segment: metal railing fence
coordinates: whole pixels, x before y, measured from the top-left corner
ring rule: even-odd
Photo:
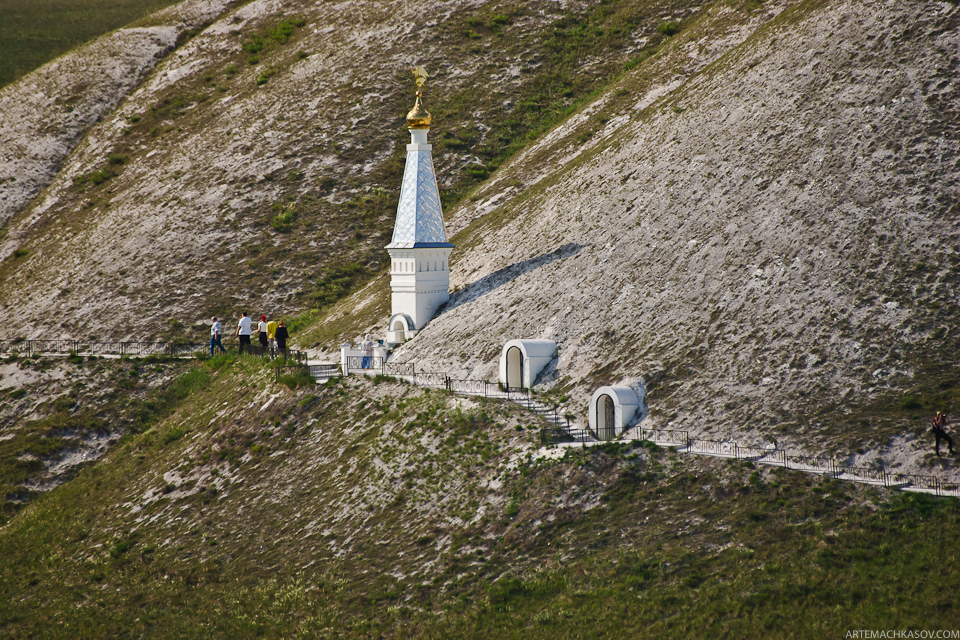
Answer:
[[[711,455],[716,455],[730,457],[736,457],[736,444],[730,441],[717,441],[701,439],[689,439],[686,451]]]
[[[57,339],[55,340],[18,340],[0,341],[0,353],[15,354],[30,357],[44,355],[64,355],[75,354],[87,356],[116,356],[138,358],[153,356],[188,357],[209,352],[209,342],[198,343],[118,341],[93,341]],[[244,352],[263,357],[283,357],[305,364],[307,357],[306,352],[295,350],[275,351],[271,354],[270,350],[257,344],[244,345]],[[224,342],[224,348],[229,352],[239,353],[241,344],[233,342]]]
[[[878,469],[867,467],[837,466],[837,479],[850,479],[860,482],[874,484],[880,484],[884,486],[889,486],[893,483],[889,473],[883,469]]]
[[[588,429],[570,429],[557,426],[540,429],[540,441],[542,445],[565,443],[591,443],[596,441],[594,434]]]
[[[411,362],[402,363],[392,362],[383,362],[381,374],[389,376],[414,376],[416,372],[415,364]]]
[[[639,429],[639,439],[663,445],[685,446],[683,453],[715,455],[758,462],[762,464],[782,466],[788,469],[809,473],[825,474],[835,479],[929,493],[939,496],[960,496],[960,484],[947,482],[935,475],[893,473],[881,468],[840,464],[835,458],[824,456],[791,455],[784,450],[767,450],[757,447],[742,446],[734,441],[713,441],[689,438],[686,431],[673,431],[654,429]],[[551,430],[543,429],[541,439]]]
[[[414,377],[414,383],[418,386],[437,388],[447,388],[449,378],[445,373],[439,372],[433,372],[417,371]]]
[[[734,441],[715,441],[695,438],[688,440],[687,448],[687,452],[721,456],[722,457],[732,457],[736,459],[759,459],[767,453],[762,449],[758,447],[745,447]]]
[[[822,456],[789,455],[784,452],[780,458],[783,462],[783,466],[789,469],[817,473],[827,473],[836,476],[839,465],[835,459]]]
[[[317,364],[313,365],[298,363],[294,364],[278,365],[275,368],[275,381],[279,382],[282,375],[305,373],[314,378],[329,378],[338,377],[342,375],[340,366],[335,364]]]
[[[309,372],[309,367],[301,365],[280,365],[275,368],[275,382],[279,382],[281,377],[285,375],[296,375],[305,372]]]
[[[639,432],[639,441],[649,441],[659,445],[679,447],[681,452],[755,461],[761,464],[776,465],[803,472],[827,474],[836,479],[895,487],[910,491],[921,491],[938,495],[960,495],[960,486],[944,482],[938,477],[913,474],[895,474],[879,468],[841,465],[835,458],[824,456],[791,455],[784,450],[742,445],[732,440],[717,441],[690,437],[688,431],[672,429],[639,429],[622,432]],[[539,438],[542,445],[572,443],[598,443],[597,435],[587,428],[573,428],[569,424],[564,425],[558,414],[558,404],[550,407],[535,400],[529,389],[516,387],[510,388],[483,380],[454,379],[442,372],[417,371],[414,363],[390,363],[374,356],[370,364],[370,369],[378,369],[385,375],[406,376],[414,385],[444,389],[457,393],[511,400],[542,416],[554,424],[539,430]],[[345,374],[351,369],[360,369],[360,356],[350,356],[345,364]]]
[[[448,390],[458,393],[481,396],[487,397],[488,393],[488,387],[492,384],[482,380],[467,380],[449,379]]]
[[[689,441],[688,431],[679,430],[654,429],[640,429],[640,440],[646,440],[658,444],[662,444],[670,446],[686,446]]]
[[[378,356],[370,356],[366,358],[369,360],[366,367],[363,366],[365,357],[363,356],[348,356],[345,365],[345,372],[353,371],[376,370],[378,369],[382,371],[385,358]]]
[[[917,474],[909,474],[895,473],[889,475],[890,481],[890,485],[900,485],[901,490],[908,491],[918,491],[932,493],[937,496],[960,496],[960,488],[956,483],[944,482],[940,477]]]
[[[316,365],[307,365],[310,373],[314,378],[323,377],[336,377],[341,375],[342,373],[340,366],[335,364],[320,364]]]

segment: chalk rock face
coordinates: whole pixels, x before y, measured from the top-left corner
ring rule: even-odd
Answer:
[[[650,400],[667,408],[650,419],[703,434],[710,428],[726,434],[790,422],[833,402],[869,402],[890,380],[870,374],[880,367],[905,381],[944,345],[936,340],[956,318],[960,160],[959,12],[947,4],[844,2],[794,14],[759,30],[714,65],[668,83],[642,86],[631,106],[599,121],[607,95],[522,155],[454,216],[450,229],[467,229],[475,244],[452,255],[451,285],[461,288],[422,334],[398,354],[429,371],[454,361],[463,377],[493,378],[499,346],[512,338],[545,338],[559,342],[559,375],[569,377],[582,404],[596,387],[640,375],[659,383]],[[471,245],[459,236],[452,237],[458,247]],[[897,24],[916,25],[906,33]]]
[[[514,337],[558,342],[557,378],[583,407],[596,387],[643,379],[654,425],[685,427],[693,433],[761,433],[786,423],[815,435],[822,406],[839,416],[848,407],[869,407],[881,393],[907,389],[924,363],[960,358],[956,337],[960,160],[960,8],[948,3],[902,1],[810,3],[769,0],[753,10],[724,3],[683,6],[683,30],[653,51],[643,44],[662,16],[654,15],[617,57],[616,82],[573,110],[563,124],[535,138],[454,207],[445,207],[454,293],[429,326],[396,354],[426,370],[494,380],[501,346]],[[500,5],[482,2],[317,3],[258,0],[222,12],[209,1],[210,25],[150,69],[148,58],[177,38],[173,32],[150,26],[123,36],[133,43],[103,70],[117,88],[108,99],[65,88],[92,103],[74,124],[53,91],[31,91],[32,75],[0,93],[5,105],[33,100],[56,116],[60,133],[44,139],[40,122],[21,115],[0,146],[4,168],[27,158],[22,180],[1,182],[7,219],[0,236],[0,314],[0,338],[103,335],[115,338],[155,338],[169,322],[197,323],[230,310],[296,312],[311,306],[303,296],[328,265],[377,263],[393,227],[392,211],[358,220],[358,207],[367,199],[387,202],[400,188],[410,67],[419,63],[443,71],[427,87],[444,87],[446,101],[428,95],[437,125],[459,116],[470,133],[434,128],[430,136],[441,197],[484,147],[513,143],[488,133],[517,109],[513,92],[540,67],[558,13],[594,3],[526,4],[503,34],[464,44],[463,17]],[[254,51],[282,20],[303,17],[288,41]],[[368,290],[347,305],[355,318],[379,298]],[[587,74],[603,62],[600,51],[575,71]],[[86,131],[71,152],[66,139]],[[368,329],[383,329],[387,312]]]
[[[18,319],[0,330],[0,338],[73,336],[93,331],[110,338],[146,339],[163,336],[170,321],[192,327],[210,315],[259,310],[272,314],[300,311],[311,302],[302,298],[326,268],[339,264],[368,263],[389,241],[395,202],[360,222],[356,203],[370,197],[387,202],[396,187],[393,159],[409,137],[401,120],[409,106],[409,67],[421,61],[442,75],[430,86],[454,96],[489,78],[503,64],[500,54],[464,56],[464,33],[451,27],[484,7],[483,2],[326,3],[256,0],[204,20],[212,23],[171,52],[137,85],[137,72],[116,72],[125,85],[97,112],[84,115],[84,123],[95,121],[70,154],[67,134],[57,134],[56,161],[40,160],[30,187],[11,198],[0,243],[0,312]],[[514,47],[511,65],[536,70],[537,51],[527,45],[566,9],[532,3],[491,47]],[[435,160],[443,190],[473,158],[470,149],[451,147]],[[3,158],[24,154],[19,147],[33,142],[37,125],[18,125],[16,138],[0,150]],[[483,144],[482,116],[462,114],[471,144]],[[521,77],[508,76],[490,87],[497,109]],[[46,67],[4,91],[19,95]],[[176,34],[164,32],[156,47],[167,46]],[[623,56],[640,47],[628,40]]]
[[[164,54],[173,48],[179,35],[217,16],[229,4],[228,0],[190,0],[156,15],[157,26],[117,30],[55,60],[18,82],[0,89],[0,109],[3,125],[0,129],[0,227],[52,180],[62,163],[87,129],[115,109],[129,92],[134,89]]]

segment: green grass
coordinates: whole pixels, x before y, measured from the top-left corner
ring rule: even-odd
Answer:
[[[310,374],[308,369],[299,369],[290,373],[286,373],[279,376],[278,382],[284,385],[289,389],[296,389],[300,387],[308,387],[315,384],[315,380]]]
[[[241,47],[244,52],[251,55],[260,54],[278,45],[285,45],[296,29],[305,25],[305,21],[301,18],[280,18],[275,25],[263,29],[249,36],[242,42]]]
[[[129,437],[101,463],[84,469],[71,481],[37,500],[0,531],[0,633],[14,637],[185,637],[234,638],[329,637],[364,638],[552,638],[597,637],[840,637],[848,628],[955,628],[960,618],[950,599],[960,585],[956,564],[960,542],[959,501],[907,495],[738,462],[687,457],[655,447],[613,445],[569,453],[559,461],[520,462],[512,471],[494,471],[526,441],[512,427],[529,416],[513,405],[488,400],[465,412],[452,395],[384,381],[348,380],[302,392],[269,386],[262,363],[241,358],[223,360],[205,385],[180,384],[191,391],[156,428]],[[503,483],[502,489],[484,487],[478,480],[491,473]],[[259,408],[267,394],[280,392],[267,410]],[[161,474],[175,469],[184,480],[167,481]],[[224,403],[234,407],[226,416],[216,412]]]
[[[19,0],[0,0],[0,86],[4,86],[58,56],[109,31],[122,27],[165,7],[175,4],[177,0],[33,0],[26,2]]]
[[[843,520],[828,516],[827,523],[789,526],[765,525],[763,531],[779,538],[709,554],[690,549],[676,553],[651,550],[601,554],[568,567],[539,572],[493,585],[478,606],[464,606],[424,629],[423,637],[440,637],[445,633],[459,637],[547,638],[578,637],[572,622],[586,619],[598,637],[780,637],[801,638],[842,637],[847,628],[956,628],[958,618],[949,596],[936,585],[957,584],[957,572],[946,567],[938,546],[957,543],[957,504],[923,497],[897,496],[876,513],[870,510],[845,509]],[[824,536],[823,524],[841,526],[843,531]],[[914,535],[926,537],[926,543],[911,544]],[[938,524],[932,528],[922,522],[926,515]]]
[[[480,143],[479,133],[463,128],[439,129],[433,143],[438,153],[445,149],[457,151],[468,149],[479,159],[478,163],[465,167],[457,183],[441,192],[444,207],[454,206],[462,197],[496,170],[508,159],[563,121],[602,90],[617,81],[623,70],[623,54],[617,54],[630,44],[632,33],[649,30],[648,48],[654,51],[664,36],[653,28],[655,9],[644,3],[619,2],[601,4],[580,13],[566,12],[544,31],[539,45],[538,67],[511,93],[512,105],[505,113],[488,121],[492,128]],[[478,102],[495,100],[500,96],[480,94],[469,88],[450,96],[443,96],[432,112],[437,123],[456,123],[460,115]],[[510,35],[508,24],[525,16],[523,8],[511,7],[509,12],[478,21],[490,25],[480,30],[481,36],[497,41]],[[595,73],[582,73],[583,60],[602,58]],[[681,2],[673,4],[674,8],[686,6]]]
[[[141,360],[100,360],[88,363],[76,355],[65,360],[70,366],[48,359],[37,362],[21,360],[21,368],[64,367],[70,376],[79,375],[85,380],[59,390],[67,392],[36,408],[41,417],[19,421],[15,412],[9,424],[0,424],[13,436],[0,441],[0,525],[38,495],[30,486],[46,477],[46,463],[57,461],[63,454],[76,448],[78,439],[144,432],[170,414],[187,398],[209,384],[211,372],[226,361],[235,362],[237,357],[224,356],[210,360],[204,365],[180,361],[167,362],[160,358],[148,358]],[[17,389],[7,394],[14,401],[22,400],[25,405],[51,391],[50,387],[35,385],[28,389]],[[165,432],[164,439],[171,442],[184,434],[175,427]],[[151,388],[151,379],[172,374],[173,380]],[[63,479],[71,477],[69,471]]]

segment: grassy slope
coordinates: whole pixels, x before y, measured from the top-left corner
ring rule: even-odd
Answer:
[[[527,462],[536,420],[510,404],[464,405],[454,396],[393,384],[362,381],[292,391],[275,386],[259,362],[221,360],[205,367],[211,381],[148,432],[129,436],[103,461],[23,510],[0,533],[0,611],[0,630],[15,637],[81,637],[125,635],[148,637],[491,637],[826,637],[854,628],[955,628],[960,617],[951,604],[960,576],[956,570],[960,506],[955,499],[938,500],[843,484],[793,472],[758,470],[746,463],[687,458],[665,450],[614,446],[570,453],[560,461]]]
[[[451,523],[450,517],[467,517],[471,501],[483,502],[483,490],[460,493],[456,479],[483,475],[508,456],[491,442],[520,446],[526,435],[514,426],[530,419],[505,406],[460,418],[448,396],[391,387],[287,391],[273,388],[257,362],[240,362],[210,373],[214,382],[147,433],[129,436],[107,461],[39,500],[0,532],[0,555],[14,559],[0,568],[0,629],[16,637],[143,635],[147,637],[378,637],[522,636],[825,637],[856,628],[954,628],[960,621],[949,596],[958,588],[955,566],[960,511],[955,500],[934,500],[836,484],[793,473],[757,475],[748,467],[637,449],[596,451],[506,474],[485,517],[470,525]],[[420,465],[393,481],[378,477],[375,453],[386,459],[391,466],[405,454]],[[455,432],[434,451],[387,431],[401,423],[405,433]],[[166,497],[143,506],[153,522],[137,523],[130,506],[149,488]],[[425,551],[450,537],[427,575],[412,575]],[[332,480],[343,473],[355,487],[374,476],[377,490],[352,493]],[[196,480],[167,483],[164,472],[201,470]],[[440,513],[414,508],[435,502],[432,496],[448,497]],[[225,401],[234,410],[227,416],[216,415]],[[259,410],[276,391],[281,394],[267,410]],[[224,482],[209,474],[215,463]]]
[[[126,359],[42,358],[13,357],[5,359],[3,368],[7,375],[27,374],[30,381],[0,388],[0,398],[4,404],[0,415],[0,472],[0,526],[41,491],[38,487],[68,480],[78,468],[74,467],[52,474],[48,467],[74,452],[105,446],[114,438],[144,430],[167,414],[195,389],[206,383],[203,371],[193,371],[191,363],[163,357],[130,360]]]
[[[0,73],[0,88],[58,56],[109,31],[119,28],[175,3],[178,0],[39,0],[28,2],[17,0],[0,0]]]

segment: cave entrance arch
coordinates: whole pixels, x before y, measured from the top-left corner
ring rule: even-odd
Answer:
[[[520,348],[516,346],[512,346],[507,350],[506,357],[506,362],[507,366],[505,387],[509,388],[520,388],[524,386],[523,381],[523,354]]]
[[[597,414],[596,419],[597,429],[596,433],[599,440],[609,440],[614,438],[617,433],[615,413],[616,415],[615,405],[613,400],[608,394],[603,394],[598,399],[596,408]]]
[[[617,438],[632,426],[637,419],[642,419],[644,415],[641,397],[634,388],[621,386],[605,386],[599,388],[593,395],[590,403],[589,414],[589,429],[598,440],[605,441]]]
[[[530,389],[537,383],[537,378],[547,365],[558,356],[558,348],[556,342],[542,339],[514,339],[507,342],[502,348],[499,361],[499,383],[504,387]]]
[[[393,315],[388,322],[387,331],[387,344],[393,348],[412,338],[417,334],[416,327],[411,317],[403,313],[399,313]]]

